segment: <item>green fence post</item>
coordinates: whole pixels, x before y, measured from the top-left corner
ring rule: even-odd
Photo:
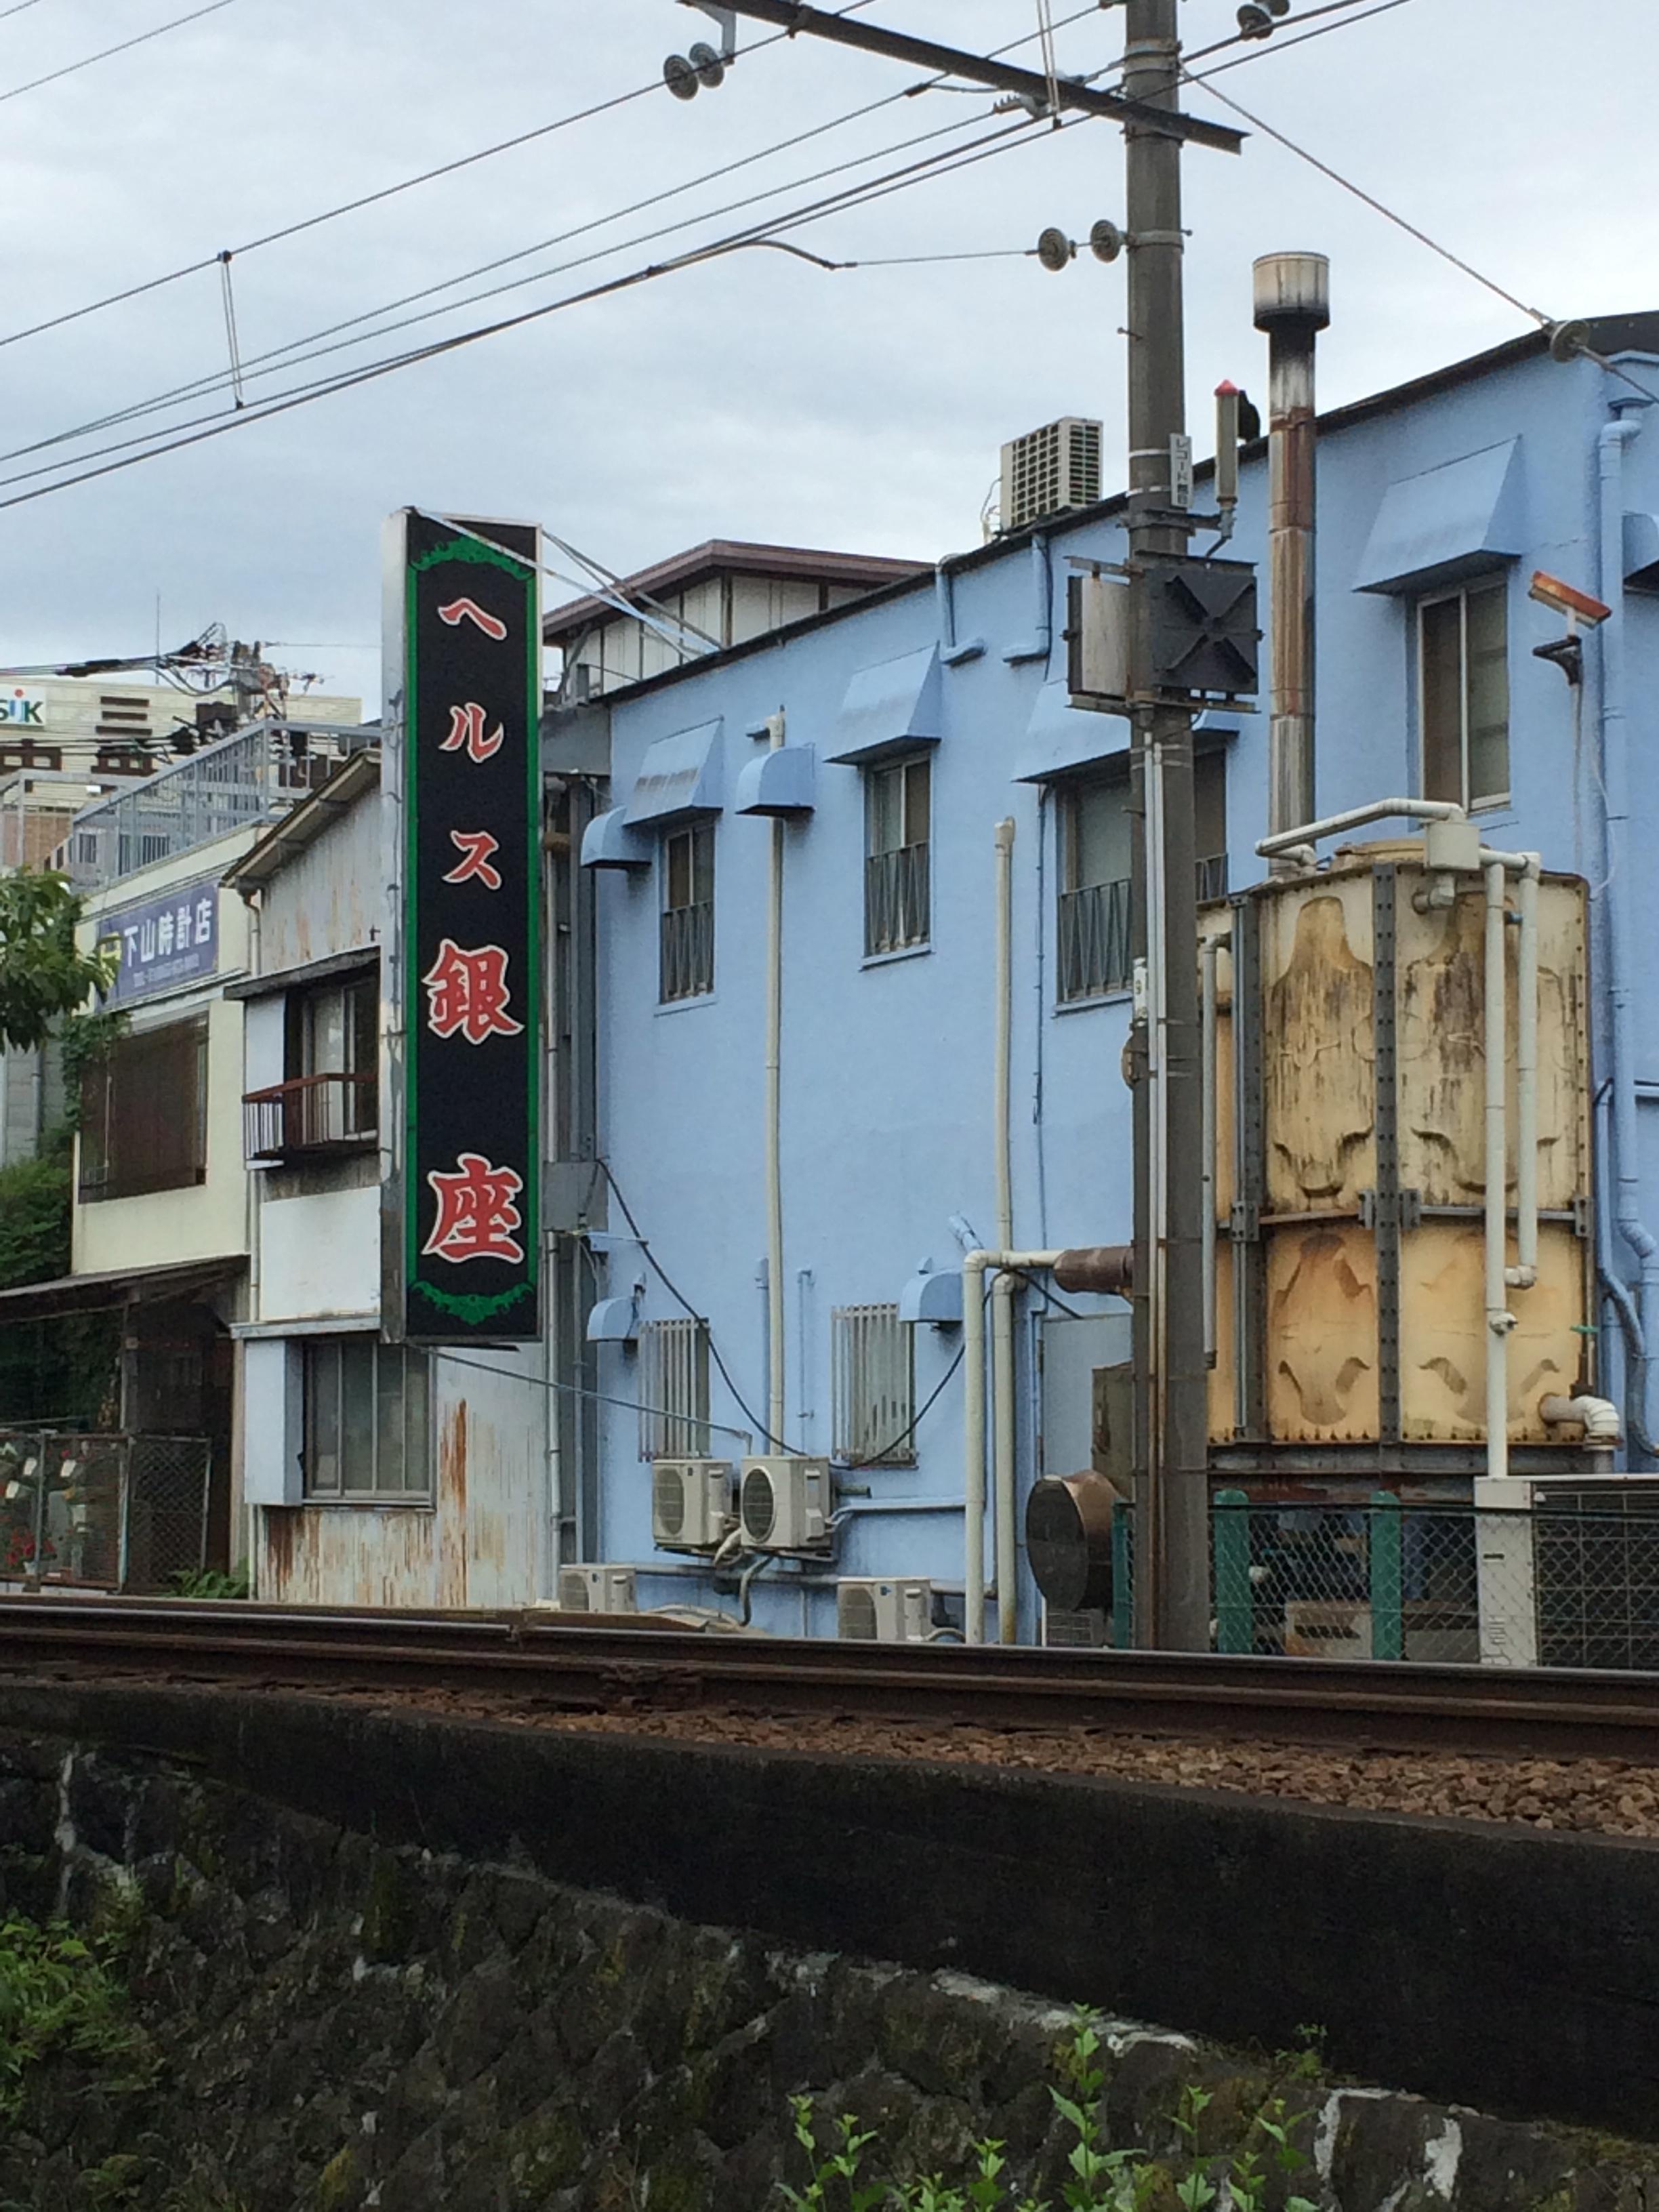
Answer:
[[[1251,1653],[1255,1641],[1254,1595],[1250,1577],[1250,1527],[1248,1496],[1239,1490],[1218,1492],[1213,1500],[1212,1534],[1218,1650],[1224,1654]]]
[[[1115,1649],[1127,1650],[1133,1645],[1133,1508],[1127,1500],[1119,1498],[1114,1503],[1111,1529],[1113,1579],[1112,1592],[1112,1639]]]
[[[1402,1516],[1399,1497],[1391,1492],[1378,1491],[1369,1500],[1368,1527],[1372,1657],[1380,1660],[1400,1661],[1404,1658],[1402,1548]]]

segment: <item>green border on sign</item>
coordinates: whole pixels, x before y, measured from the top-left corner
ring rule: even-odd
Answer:
[[[542,645],[538,597],[539,571],[504,550],[468,536],[452,539],[406,562],[403,797],[405,822],[403,951],[404,963],[404,1200],[405,1216],[405,1273],[402,1328],[408,1334],[410,1305],[416,1291],[440,1310],[474,1328],[537,1295],[540,1277],[541,1242],[539,1212],[542,1070],[540,719],[542,702]],[[421,1194],[415,1184],[419,1017],[414,921],[421,898],[418,863],[418,723],[416,675],[417,577],[426,570],[450,561],[499,567],[527,587],[526,799],[529,992],[526,998],[529,1145],[526,1176],[526,1280],[508,1291],[489,1297],[442,1291],[421,1278],[418,1253]]]

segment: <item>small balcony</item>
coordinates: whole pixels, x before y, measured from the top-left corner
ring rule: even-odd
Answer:
[[[296,1079],[244,1096],[245,1156],[248,1162],[286,1162],[362,1150],[376,1142],[378,1117],[378,1078],[374,1075],[329,1072]]]

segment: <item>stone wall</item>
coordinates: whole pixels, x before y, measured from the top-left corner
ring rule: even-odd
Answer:
[[[964,1978],[817,1956],[561,1884],[520,1863],[488,1864],[373,1838],[204,1776],[173,1755],[0,1734],[0,1907],[124,1929],[128,1976],[155,2071],[123,2081],[98,2064],[54,2059],[38,2069],[0,2159],[0,2203],[36,2212],[126,2204],[169,2212],[759,2212],[779,2204],[778,2178],[805,2179],[789,2138],[789,2095],[809,2093],[824,2120],[844,2111],[879,2129],[885,2172],[959,2167],[976,2136],[1004,2139],[1021,2181],[1055,2196],[1071,2136],[1054,2113],[1048,2087],[1073,2026],[1070,2011]],[[1309,2170],[1297,2186],[1340,2212],[1647,2211],[1650,2178],[1640,2154],[1373,2090],[1333,2086],[1158,2030],[1116,2021],[1109,2025],[1106,2107],[1115,2138],[1166,2157],[1176,2148],[1171,2117],[1188,2082],[1216,2093],[1205,2123],[1220,2151],[1278,2080],[1302,2118]]]

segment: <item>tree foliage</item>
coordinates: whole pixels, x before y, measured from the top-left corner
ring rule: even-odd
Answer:
[[[55,1021],[82,1008],[90,995],[106,994],[113,981],[119,958],[112,947],[101,945],[87,953],[76,945],[76,928],[84,917],[82,899],[60,874],[21,871],[0,878],[0,1046],[33,1051],[46,1043]]]
[[[70,1175],[66,1158],[59,1152],[17,1162],[0,1170],[0,1291],[67,1275],[70,1267]]]

